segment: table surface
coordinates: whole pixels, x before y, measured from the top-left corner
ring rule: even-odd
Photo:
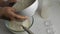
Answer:
[[[39,0],[40,1],[38,10],[37,11],[35,15],[34,16],[34,23],[32,27],[29,29],[33,32],[35,33],[33,34],[46,34],[46,28],[43,23],[44,23],[43,18],[42,19],[39,13],[40,13],[40,9],[41,3],[40,5],[41,1]],[[50,16],[50,17],[48,18],[49,22],[50,20],[53,25],[53,28],[55,32],[55,34],[60,34],[60,8],[59,10],[60,7],[53,7],[52,9],[51,7]],[[0,20],[0,34],[13,34],[11,32],[7,30],[4,24],[4,21],[2,20]]]

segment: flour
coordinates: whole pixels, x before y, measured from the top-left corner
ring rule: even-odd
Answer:
[[[18,0],[14,6],[12,7],[19,11],[24,9],[31,5],[33,1],[31,0]]]
[[[29,27],[31,24],[29,20],[26,20],[23,22],[11,21],[8,26],[11,30],[18,31],[23,31],[24,29],[19,25],[21,24],[27,28],[29,28]]]

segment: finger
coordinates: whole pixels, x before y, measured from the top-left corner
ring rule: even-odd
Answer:
[[[11,7],[12,10],[14,10],[16,9]]]
[[[22,16],[14,13],[16,12],[13,12],[17,10],[13,9],[8,11],[10,12],[9,13],[13,16],[20,18],[27,18],[27,16]]]
[[[16,17],[22,20],[28,19],[27,18],[27,16],[16,15]]]
[[[10,13],[10,14],[15,17],[21,19],[27,19],[27,16],[24,16],[18,15],[13,12]]]
[[[10,16],[11,17],[9,17],[11,21],[14,20],[15,20],[15,18]]]
[[[18,15],[13,12],[16,10],[10,7],[10,8],[9,7],[7,11],[8,11],[8,14],[14,17],[19,18],[19,19],[26,19],[27,18],[27,16],[21,16],[21,15]],[[11,8],[11,9],[10,8]]]
[[[17,19],[21,21],[23,21],[27,19],[28,18],[23,17],[25,18],[19,17],[17,15]]]
[[[15,12],[17,10],[14,8],[9,7],[5,10],[12,12],[11,11]]]

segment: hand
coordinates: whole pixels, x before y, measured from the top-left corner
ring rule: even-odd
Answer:
[[[10,18],[11,20],[15,20],[16,18],[22,20],[28,19],[27,18],[27,16],[22,16],[15,13],[15,9],[11,7],[6,7],[2,8],[0,12],[2,13],[0,14]]]

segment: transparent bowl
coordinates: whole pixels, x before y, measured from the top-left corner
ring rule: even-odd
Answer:
[[[15,31],[9,28],[8,25],[10,22],[7,20],[5,20],[5,25],[9,31],[14,32],[12,33],[20,32],[24,32],[24,30],[22,31]],[[28,29],[31,28],[34,22],[34,18],[33,17],[29,17],[30,22],[31,24]]]

